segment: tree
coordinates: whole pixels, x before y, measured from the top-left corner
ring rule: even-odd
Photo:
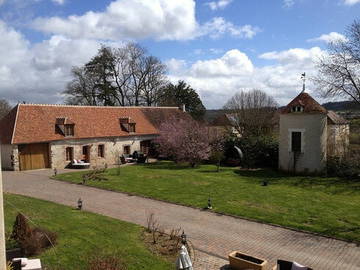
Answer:
[[[210,159],[211,160],[215,162],[217,167],[217,172],[221,171],[220,170],[221,161],[224,159],[225,155],[225,145],[227,138],[223,133],[218,131],[217,129],[213,129],[209,128],[209,142],[211,150]]]
[[[183,81],[179,81],[176,85],[170,83],[164,88],[162,90],[161,96],[159,102],[159,106],[175,106],[180,107],[185,105],[186,109],[194,119],[201,120],[204,115],[206,110],[199,96],[196,91]]]
[[[130,43],[120,48],[114,48],[102,46],[99,50],[97,55],[82,67],[74,67],[72,73],[73,79],[68,85],[64,92],[68,97],[66,102],[71,104],[115,106],[140,105],[152,106],[158,103],[160,91],[167,84],[166,75],[166,66],[157,58],[148,54],[145,49],[134,43]]]
[[[176,162],[188,162],[193,167],[201,161],[209,158],[211,149],[210,148],[208,132],[206,127],[197,121],[190,119],[185,120],[183,119],[170,118],[160,126],[160,136],[157,141],[159,145],[159,153],[172,159]]]
[[[355,101],[360,105],[360,21],[354,21],[347,29],[345,35],[347,38],[335,41],[329,44],[327,53],[320,58],[317,64],[318,72],[317,76],[313,79],[320,94],[324,97],[344,97]]]
[[[235,127],[242,136],[258,136],[272,132],[272,124],[274,116],[278,105],[274,98],[268,95],[263,91],[254,89],[248,92],[242,91],[237,93],[225,104],[224,109],[230,111],[230,115],[232,120]]]
[[[8,101],[4,99],[1,99],[0,102],[0,120],[10,112],[11,108],[11,107]]]

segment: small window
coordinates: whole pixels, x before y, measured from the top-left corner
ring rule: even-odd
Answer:
[[[296,106],[292,107],[292,112],[303,112],[304,108],[303,106]]]
[[[103,158],[105,154],[105,152],[104,154],[105,149],[104,145],[98,145],[98,157],[102,157]]]
[[[73,152],[73,147],[67,147],[66,150],[66,161],[72,161],[74,157],[73,153],[74,151]]]
[[[292,141],[291,141],[292,143],[292,152],[301,152],[302,135],[302,133],[300,132],[292,132],[292,139],[291,137]]]
[[[136,132],[135,125],[136,127],[135,123],[130,123],[129,126],[129,132],[134,132],[132,133]]]
[[[125,146],[124,145],[123,152],[125,155],[130,155],[131,151],[131,149],[129,145]]]
[[[74,125],[65,125],[65,136],[74,136]]]

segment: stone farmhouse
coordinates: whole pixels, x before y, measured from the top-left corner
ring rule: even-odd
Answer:
[[[279,149],[279,170],[309,173],[319,173],[325,169],[327,158],[330,156],[342,156],[346,153],[349,142],[349,123],[343,118],[332,111],[328,111],[317,102],[306,92],[302,92],[285,107],[281,109],[280,116]]]
[[[84,106],[50,105],[18,104],[0,122],[1,157],[3,169],[12,170],[27,170],[47,168],[64,168],[70,165],[73,160],[83,160],[92,166],[101,166],[117,164],[121,155],[132,154],[135,150],[146,154],[149,150],[150,142],[159,136],[159,125],[169,117],[186,118],[191,116],[176,107],[106,107]]]

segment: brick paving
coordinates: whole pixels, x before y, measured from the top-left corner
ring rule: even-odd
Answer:
[[[217,214],[209,212],[144,198],[134,196],[51,180],[47,177],[52,173],[49,169],[24,172],[3,172],[4,191],[29,196],[75,207],[77,199],[81,197],[84,203],[84,210],[94,212],[141,225],[145,225],[147,216],[151,213],[155,214],[157,218],[166,229],[177,227],[183,228],[200,255],[197,256],[195,270],[216,269],[225,269],[227,254],[234,250],[239,250],[255,256],[264,258],[270,261],[269,266],[274,265],[277,259],[291,260],[310,266],[314,269],[335,270],[339,269],[354,270],[360,270],[360,247],[346,242],[295,231],[273,226]]]

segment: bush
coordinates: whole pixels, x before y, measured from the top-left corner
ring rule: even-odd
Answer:
[[[225,162],[230,165],[240,165],[244,167],[251,168],[267,167],[268,168],[277,168],[278,164],[278,141],[274,138],[270,136],[262,136],[258,137],[248,137],[236,139],[235,141],[227,141],[225,149],[225,155],[226,159]],[[239,147],[243,153],[243,158],[240,160],[239,156],[234,146]],[[235,162],[238,161],[238,164]]]
[[[126,265],[122,262],[117,257],[113,256],[98,256],[90,260],[89,267],[86,269],[91,270],[125,270],[127,269]]]
[[[336,157],[329,157],[327,160],[327,174],[330,176],[334,176],[351,179],[356,179],[360,180],[360,156],[359,156],[353,155],[355,156],[349,156],[344,158]]]
[[[56,243],[57,237],[56,233],[51,232],[45,229],[39,228],[40,227],[35,228],[31,228],[28,223],[26,219],[22,214],[18,214],[15,222],[13,226],[13,231],[11,237],[11,239],[15,240],[19,245],[23,249],[26,256],[32,256],[38,254],[45,249],[50,247]]]

